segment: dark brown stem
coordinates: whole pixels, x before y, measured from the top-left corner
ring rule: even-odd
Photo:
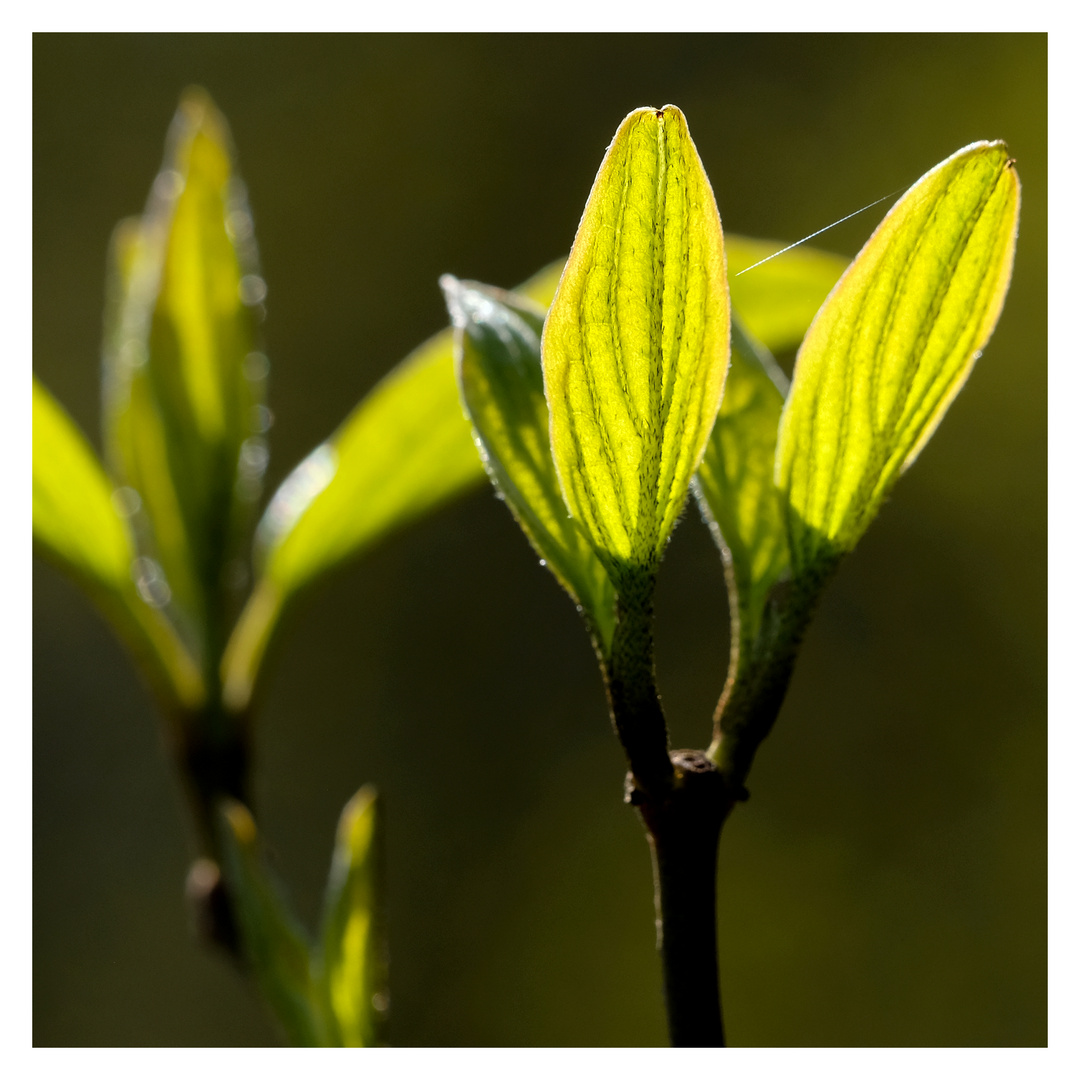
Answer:
[[[218,708],[210,708],[184,717],[176,727],[174,752],[191,807],[200,854],[190,868],[185,890],[197,935],[204,941],[220,947],[236,961],[241,957],[239,931],[231,897],[220,868],[218,809],[222,799],[235,799],[249,806],[248,779],[250,759],[249,728],[246,717],[226,713]]]
[[[720,997],[716,926],[716,885],[718,846],[721,828],[734,802],[726,788],[722,776],[701,751],[673,752],[674,785],[666,795],[658,797],[643,790],[628,776],[628,799],[640,812],[652,850],[657,918],[657,944],[661,957],[665,1000],[672,1047],[721,1047],[725,1045]]]

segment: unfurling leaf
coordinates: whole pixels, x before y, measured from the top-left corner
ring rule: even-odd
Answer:
[[[381,893],[378,846],[379,812],[375,789],[367,785],[349,800],[340,817],[324,908],[318,981],[326,1014],[330,1017],[335,1045],[350,1047],[371,1046],[377,1044],[380,1015],[387,1009],[386,962],[383,928],[378,918]]]
[[[695,482],[703,511],[719,531],[718,542],[729,551],[738,619],[737,656],[747,662],[758,634],[767,593],[789,568],[788,548],[783,507],[774,479],[777,428],[788,383],[768,351],[750,339],[733,318],[731,360],[721,407]]]
[[[597,175],[544,330],[542,352],[554,458],[566,504],[622,590],[622,577],[652,573],[683,507],[689,482],[699,463],[719,405],[729,351],[729,304],[720,221],[713,194],[680,110],[669,105],[662,110],[640,109],[630,114],[620,126]]]
[[[603,654],[610,652],[615,597],[609,578],[579,526],[569,515],[561,494],[549,442],[549,417],[544,391],[539,348],[545,309],[513,294],[446,276],[441,281],[457,332],[456,349],[459,389],[489,475],[539,555],[581,609]]]
[[[210,662],[219,651],[230,595],[243,585],[242,543],[267,460],[263,399],[266,359],[255,348],[265,286],[257,271],[251,221],[243,186],[235,176],[227,124],[203,92],[189,91],[183,98],[170,131],[164,166],[154,183],[145,214],[139,221],[122,223],[115,234],[105,344],[104,435],[113,473],[141,497],[142,511],[133,522],[140,555],[154,565],[157,604],[168,609],[191,634]]]
[[[815,319],[798,354],[793,383],[782,418],[777,457],[777,481],[785,495],[795,574],[814,578],[855,545],[900,474],[913,461],[967,377],[996,324],[1010,280],[1019,210],[1019,181],[1003,142],[978,142],[964,148],[926,174],[896,203],[846,272]]]

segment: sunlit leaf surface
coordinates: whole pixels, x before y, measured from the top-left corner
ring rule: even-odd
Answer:
[[[377,911],[381,899],[377,848],[378,804],[374,788],[364,787],[346,804],[339,822],[329,882],[327,887],[321,935],[322,947],[319,981],[327,1015],[332,1019],[335,1045],[359,1047],[376,1045],[380,1007],[386,1011],[386,960]]]
[[[597,175],[543,334],[543,360],[554,456],[566,503],[611,572],[621,575],[620,567],[653,568],[684,505],[687,488],[715,419],[728,360],[729,308],[720,222],[711,188],[680,111],[671,107],[635,110],[620,126]]]
[[[336,433],[296,467],[273,496],[256,532],[259,579],[234,633],[224,661],[225,694],[232,707],[241,707],[250,699],[263,656],[287,602],[298,590],[343,562],[358,555],[389,533],[484,481],[485,471],[460,403],[455,375],[453,330],[448,329],[433,336],[402,361],[356,407]],[[559,261],[544,268],[517,289],[523,295],[546,307],[554,293],[563,264]]]
[[[732,326],[731,360],[721,407],[697,477],[698,498],[717,527],[730,556],[739,612],[739,656],[749,660],[752,643],[757,637],[767,593],[789,567],[783,506],[774,483],[774,470],[777,429],[788,381],[769,353],[749,338],[736,318]]]
[[[793,563],[799,573],[810,573],[855,545],[900,473],[913,461],[962,385],[996,324],[1010,280],[1019,210],[1019,182],[1004,143],[979,142],[962,149],[925,175],[897,202],[859,254],[815,320],[801,348],[780,429],[777,480],[787,499]]]
[[[461,394],[490,477],[542,559],[582,610],[603,652],[610,650],[614,596],[609,577],[579,526],[569,515],[561,493],[550,448],[548,411],[544,391],[539,348],[545,310],[513,294],[444,276],[442,283],[451,315],[458,331],[457,362]]]
[[[244,525],[249,522],[268,454],[264,432],[269,423],[262,402],[267,363],[255,346],[266,286],[257,271],[251,216],[233,166],[231,144],[225,121],[204,93],[190,90],[184,97],[170,131],[164,165],[155,181],[145,214],[140,220],[122,223],[114,238],[105,345],[104,411],[106,444],[114,474],[141,496],[142,511],[134,523],[140,553],[154,568],[155,601],[183,626],[209,660],[219,650],[229,599],[244,585]]]

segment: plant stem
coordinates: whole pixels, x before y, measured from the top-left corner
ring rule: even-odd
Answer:
[[[200,854],[190,869],[186,889],[198,936],[205,941],[219,946],[235,961],[242,959],[239,929],[232,897],[223,876],[217,815],[222,798],[234,799],[248,805],[248,771],[250,762],[249,729],[247,717],[227,714],[216,704],[196,714],[186,716],[176,727],[174,753],[187,793]]]
[[[658,797],[643,790],[628,777],[628,800],[639,809],[652,851],[657,919],[657,946],[661,956],[664,992],[672,1047],[721,1047],[725,1045],[720,996],[716,925],[716,885],[718,846],[721,828],[733,804],[720,774],[702,751],[686,750],[671,754],[675,783],[666,796]]]
[[[703,751],[687,750],[669,753],[666,722],[655,684],[652,629],[652,574],[626,580],[618,593],[611,656],[604,673],[614,725],[630,766],[626,799],[639,810],[650,844],[654,874],[657,932],[671,1045],[721,1048],[725,1044],[720,1000],[716,928],[716,878],[720,830],[735,801],[721,773]]]

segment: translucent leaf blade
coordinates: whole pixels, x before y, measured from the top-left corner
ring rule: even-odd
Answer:
[[[261,660],[284,605],[301,588],[377,542],[388,533],[407,524],[482,481],[485,474],[458,398],[453,359],[453,333],[448,329],[430,339],[397,366],[358,405],[334,435],[297,466],[274,495],[258,527],[256,537],[260,578],[235,630],[224,660],[226,698],[237,707],[250,697]]]
[[[132,539],[113,502],[113,486],[104,473],[91,447],[58,403],[35,377],[33,383],[33,538],[84,584],[120,595],[125,589],[134,555]]]
[[[731,361],[720,410],[697,475],[698,496],[703,508],[719,530],[722,544],[730,554],[738,605],[740,660],[748,660],[757,637],[768,592],[789,568],[788,545],[783,505],[774,481],[777,429],[788,381],[770,355],[748,337],[737,320],[733,320]]]
[[[653,567],[683,506],[687,489],[716,416],[728,358],[729,310],[722,237],[715,200],[681,112],[670,105],[663,110],[643,109],[631,113],[619,128],[598,173],[544,331],[542,350],[554,457],[566,503],[608,566]]]
[[[773,353],[784,352],[799,345],[818,310],[848,265],[848,260],[828,252],[802,245],[759,265],[754,265],[787,245],[782,243],[729,234],[724,237],[732,308],[738,314],[749,334]]]
[[[328,1015],[332,1017],[338,1045],[360,1047],[377,1045],[380,1020],[387,1006],[385,945],[379,913],[381,890],[378,849],[379,811],[375,789],[366,785],[348,802],[340,818],[326,897],[321,934],[322,948],[319,982]]]
[[[740,318],[749,334],[771,352],[780,353],[796,347],[801,341],[818,310],[850,262],[843,257],[804,244],[759,266],[754,265],[784,247],[784,243],[725,233],[723,238],[732,309]],[[565,261],[560,259],[514,290],[547,308],[552,302]],[[752,266],[754,270],[741,274]]]
[[[538,554],[581,609],[603,653],[609,652],[613,627],[614,593],[608,576],[580,528],[569,515],[561,493],[550,448],[548,407],[545,400],[540,355],[540,338],[544,316],[543,308],[496,289],[443,277],[442,283],[457,332],[457,371],[462,400],[473,427],[488,473]]]
[[[927,173],[898,201],[859,254],[817,316],[799,352],[792,387],[780,426],[777,480],[786,496],[794,565],[804,571],[853,547],[902,471],[912,462],[969,374],[1000,313],[1011,274],[1019,209],[1019,182],[1004,144],[981,142],[966,147]]]
[[[131,511],[132,492],[116,491],[86,439],[36,376],[33,380],[33,535],[36,548],[68,573],[84,588],[130,649],[165,707],[193,708],[203,699],[204,689],[196,667],[169,624],[137,591],[138,567],[134,545],[124,515]]]

